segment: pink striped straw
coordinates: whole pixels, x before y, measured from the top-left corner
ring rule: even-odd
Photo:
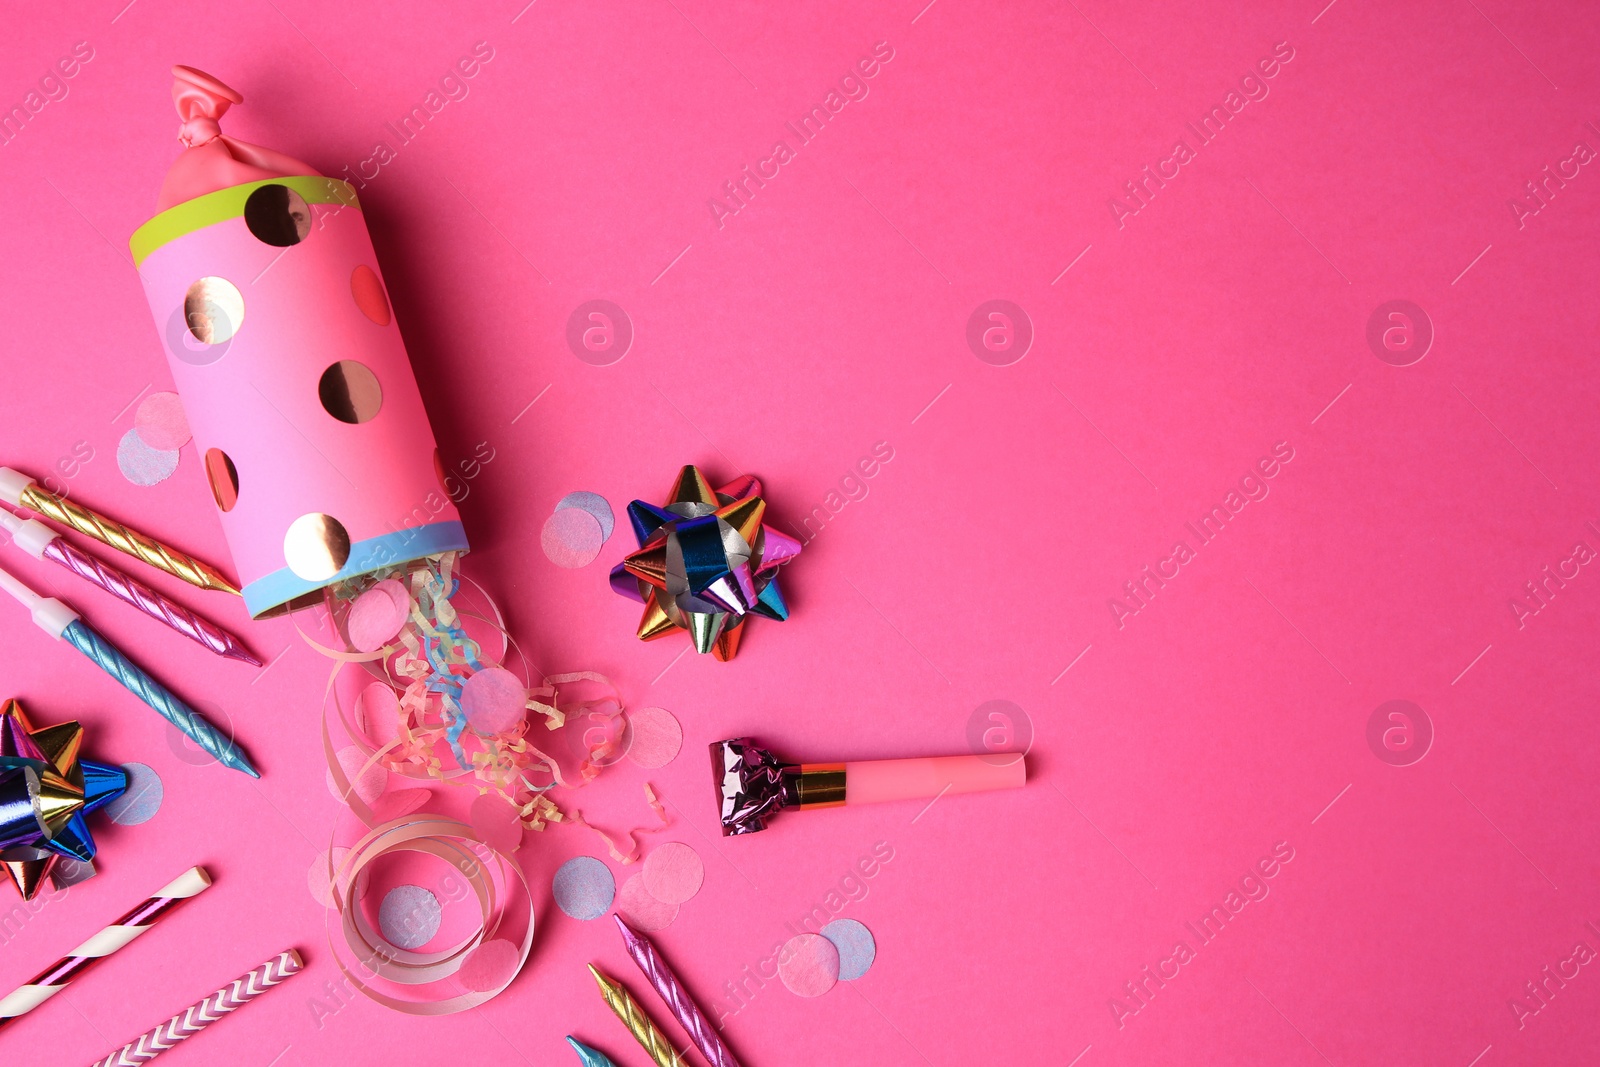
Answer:
[[[37,1007],[65,989],[69,982],[144,933],[162,916],[211,885],[211,878],[203,868],[194,866],[29,981],[0,1000],[0,1028]]]
[[[162,1052],[187,1039],[302,970],[302,959],[293,949],[285,951],[130,1042],[119,1050],[99,1061],[92,1067],[137,1067],[153,1060]]]
[[[219,655],[258,666],[262,663],[232,634],[116,568],[101,562],[71,544],[64,537],[37,520],[22,518],[0,508],[0,527],[10,532],[17,546],[37,558],[46,559],[75,573],[98,587]]]

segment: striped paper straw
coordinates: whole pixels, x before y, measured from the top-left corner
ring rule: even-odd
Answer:
[[[70,981],[147,931],[158,919],[189,898],[199,894],[213,883],[204,868],[192,867],[157,892],[0,1001],[0,1028],[37,1007],[64,989]]]
[[[92,1067],[136,1067],[149,1062],[179,1042],[187,1039],[301,970],[302,958],[292,949],[283,952],[149,1031],[97,1063]]]

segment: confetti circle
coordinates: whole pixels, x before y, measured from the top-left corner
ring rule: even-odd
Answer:
[[[347,781],[351,782],[351,793],[370,806],[383,791],[388,782],[388,771],[380,764],[374,764],[362,772],[368,758],[358,747],[352,745],[342,748],[337,754],[337,759]],[[342,803],[349,803],[335,782],[330,768],[325,774],[327,785],[331,794]]]
[[[701,888],[704,877],[703,863],[695,850],[689,845],[677,842],[669,842],[660,846],[649,854],[640,872],[649,893],[658,900],[667,904],[680,905],[695,896]]]
[[[178,450],[192,438],[181,400],[175,392],[156,392],[145,398],[136,411],[134,425],[143,441],[155,450]]]
[[[460,704],[469,725],[481,735],[491,736],[509,732],[526,719],[527,690],[519,678],[510,671],[500,667],[489,667],[470,676],[463,685],[460,698]]]
[[[632,738],[627,753],[629,759],[646,770],[664,767],[676,757],[682,745],[682,728],[674,716],[663,708],[650,707],[627,713]]]
[[[381,648],[398,634],[407,619],[410,607],[410,598],[404,586],[397,580],[386,578],[358,596],[351,606],[346,625],[352,645],[357,651],[368,652]]]
[[[562,568],[575,569],[585,566],[596,558],[604,541],[601,523],[595,516],[580,508],[565,508],[554,512],[546,521],[541,532],[541,546],[549,560]]]
[[[386,893],[379,909],[379,927],[383,937],[396,947],[409,950],[419,949],[434,937],[442,922],[442,908],[436,896],[427,889],[415,885],[405,884],[394,887]]]
[[[126,479],[135,485],[148,486],[158,484],[172,475],[177,468],[180,456],[179,451],[154,448],[145,441],[136,427],[127,431],[121,439],[117,449],[117,460],[119,468]]]
[[[164,786],[159,776],[151,767],[138,763],[130,763],[122,766],[128,775],[128,786],[121,796],[107,804],[104,809],[107,817],[116,824],[126,826],[138,825],[149,821],[160,810],[164,797]]]
[[[835,946],[839,957],[839,979],[847,981],[854,980],[864,975],[875,960],[875,941],[870,931],[861,923],[853,919],[838,919],[822,927],[821,934]]]
[[[334,902],[329,870],[330,865],[329,852],[323,851],[317,854],[307,874],[308,889],[313,897],[326,908],[333,908]],[[344,847],[334,847],[332,851],[331,867],[335,873],[339,871],[350,850]]]
[[[799,996],[816,997],[825,994],[838,980],[840,969],[839,951],[829,939],[815,933],[802,933],[790,939],[784,946],[779,955],[778,970],[784,985]]]
[[[485,793],[474,800],[470,808],[469,823],[480,838],[496,850],[509,853],[520,847],[523,831],[516,809],[502,797],[491,793]]]
[[[456,976],[470,992],[488,992],[498,989],[510,981],[519,966],[519,954],[516,945],[504,938],[485,942],[474,949],[464,958]]]
[[[586,921],[599,918],[608,911],[616,895],[615,882],[610,869],[600,860],[587,856],[579,856],[565,862],[557,871],[552,881],[552,894],[559,908],[570,917]]]
[[[601,526],[602,541],[608,541],[613,532],[615,520],[613,512],[607,500],[599,494],[586,491],[574,491],[561,498],[554,507],[556,511],[574,508],[582,510],[592,515]]]
[[[635,930],[647,932],[663,929],[671,924],[677,917],[680,908],[677,904],[661,901],[651,894],[645,884],[643,873],[638,873],[629,878],[623,885],[616,899],[617,909]]]
[[[399,698],[392,685],[375,681],[366,686],[356,699],[355,708],[356,727],[366,735],[366,739],[380,746],[395,738],[398,734]]]

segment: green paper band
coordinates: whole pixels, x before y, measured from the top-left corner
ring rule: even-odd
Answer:
[[[136,230],[128,242],[136,268],[154,251],[180,237],[222,221],[242,216],[245,204],[251,193],[266,185],[283,185],[296,192],[308,203],[337,203],[360,209],[355,189],[346,181],[320,176],[280,177],[234,186],[198,197],[175,206],[155,216]]]

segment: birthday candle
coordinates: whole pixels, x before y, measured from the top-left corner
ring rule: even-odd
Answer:
[[[259,773],[236,745],[201,716],[130,660],[90,627],[73,611],[57,599],[41,597],[9,572],[0,567],[0,588],[29,609],[35,624],[56,639],[65,639],[98,666],[224,765],[259,778]]]
[[[614,916],[629,954],[696,1046],[712,1067],[741,1067],[717,1034],[714,1027],[693,1001],[688,991],[659,954],[649,939],[631,929],[619,914]]]
[[[212,566],[65,498],[42,488],[26,475],[9,468],[0,467],[0,498],[13,505],[31,510],[198,587],[223,591],[238,595],[240,590]]]
[[[622,985],[607,977],[591,964],[588,968],[594,977],[607,1004],[635,1038],[644,1050],[659,1067],[683,1067],[685,1061]]]
[[[121,600],[219,655],[258,666],[262,664],[235,636],[116,568],[87,554],[36,520],[22,518],[0,509],[0,526],[10,532],[16,545],[36,558],[45,559],[68,569]]]

